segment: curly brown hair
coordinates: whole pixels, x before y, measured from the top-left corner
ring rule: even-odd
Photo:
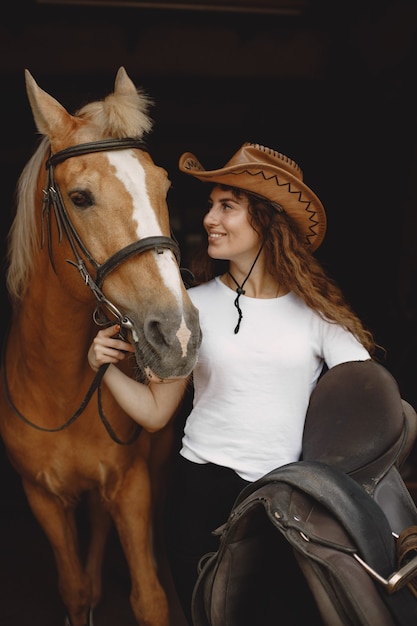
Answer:
[[[372,356],[377,347],[371,332],[365,328],[344,297],[342,291],[333,279],[329,277],[320,263],[307,248],[295,222],[285,211],[285,207],[278,207],[274,204],[241,189],[216,185],[225,190],[229,190],[238,199],[247,196],[250,223],[264,241],[264,257],[267,271],[284,287],[299,296],[308,306],[316,311],[324,318],[340,325],[352,333],[363,345]],[[208,256],[206,248],[197,252],[190,261],[190,268],[194,275],[196,284],[201,284],[228,271],[229,261],[214,259]]]

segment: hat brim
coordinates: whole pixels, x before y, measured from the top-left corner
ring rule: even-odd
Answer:
[[[180,157],[179,164],[180,171],[193,176],[203,182],[216,183],[239,188],[262,197],[280,205],[285,212],[295,221],[308,248],[313,252],[317,249],[324,239],[327,223],[326,214],[322,203],[313,191],[299,179],[285,170],[262,163],[249,163],[226,166],[220,169],[208,171],[204,169],[196,157],[191,153],[187,152]]]

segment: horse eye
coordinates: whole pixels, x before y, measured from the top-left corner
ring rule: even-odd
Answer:
[[[93,197],[91,193],[84,191],[77,190],[69,194],[70,199],[73,204],[78,208],[84,209],[91,207],[94,203]]]

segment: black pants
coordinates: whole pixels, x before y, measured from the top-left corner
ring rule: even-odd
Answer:
[[[166,527],[167,547],[174,581],[183,610],[191,626],[191,601],[193,589],[198,576],[198,563],[203,555],[218,550],[219,538],[212,535],[213,531],[227,521],[235,500],[242,489],[249,483],[237,475],[233,470],[212,464],[197,464],[189,461],[178,455],[167,502]]]

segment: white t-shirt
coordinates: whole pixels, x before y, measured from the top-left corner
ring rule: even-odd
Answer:
[[[238,316],[234,301],[237,294],[217,278],[187,291],[199,312],[203,338],[197,362],[193,372],[194,390],[193,408],[186,422],[181,453],[185,458],[198,463],[210,462],[231,468],[247,481],[254,481],[277,467],[299,459],[305,418],[311,392],[316,384],[324,363],[330,368],[342,362],[370,359],[367,350],[348,332],[338,325],[324,320],[293,293],[275,299],[260,299],[241,296],[239,302],[243,315],[239,332],[234,334]]]

